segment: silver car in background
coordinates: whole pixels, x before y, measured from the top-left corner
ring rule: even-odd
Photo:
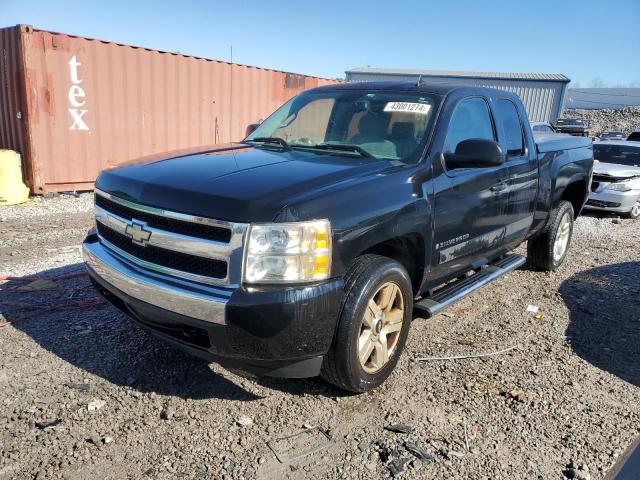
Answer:
[[[531,122],[531,127],[534,134],[537,133],[556,133],[556,131],[554,127],[549,123],[545,122]]]
[[[601,210],[620,213],[627,217],[636,219],[640,217],[640,142],[630,141],[598,141],[593,144],[595,162],[591,190],[585,209]]]

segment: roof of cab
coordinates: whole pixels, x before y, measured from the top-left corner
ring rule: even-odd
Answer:
[[[323,86],[307,90],[307,92],[317,92],[341,90],[369,90],[390,91],[419,92],[430,93],[440,95],[445,95],[455,90],[465,90],[472,94],[483,94],[489,96],[495,96],[496,94],[506,97],[516,97],[513,93],[497,89],[467,85],[432,83],[425,81],[419,83],[415,82],[378,81],[374,82],[364,82],[342,83]]]

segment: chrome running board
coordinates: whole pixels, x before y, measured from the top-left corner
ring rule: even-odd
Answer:
[[[414,304],[414,317],[428,318],[440,312],[450,305],[471,294],[483,286],[500,277],[521,266],[525,263],[526,257],[519,255],[511,254],[495,262],[484,267],[476,273],[462,279],[446,285],[430,296],[419,301]]]

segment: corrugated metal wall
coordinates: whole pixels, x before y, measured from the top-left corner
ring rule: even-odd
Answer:
[[[3,134],[1,147],[12,147],[20,151],[31,168],[27,181],[36,193],[77,189],[90,189],[99,171],[145,155],[197,146],[208,146],[242,139],[247,124],[265,118],[281,104],[302,90],[333,82],[324,79],[175,54],[21,27],[1,30],[0,48],[13,58],[21,41],[24,63],[11,62],[5,75],[17,79],[24,78],[25,87],[22,95],[27,105],[26,117],[29,142],[6,142]],[[3,106],[2,119],[3,130],[21,130],[10,117],[13,113]],[[2,86],[2,99],[9,97],[15,102],[16,86]]]
[[[531,122],[553,122],[561,115],[566,82],[545,81],[526,79],[515,79],[501,80],[503,79],[461,77],[451,76],[429,76],[423,75],[424,82],[470,85],[501,89],[516,93],[522,99],[528,115]],[[418,75],[413,74],[401,74],[395,75],[386,73],[380,74],[373,72],[347,72],[347,81],[352,82],[375,81],[417,81]]]
[[[19,93],[22,89],[23,71],[20,57],[21,51],[19,44],[18,29],[14,27],[0,30],[0,148],[10,149],[23,152],[25,148],[25,127]]]

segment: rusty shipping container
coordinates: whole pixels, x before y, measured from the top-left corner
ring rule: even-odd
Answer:
[[[99,171],[141,157],[163,152],[241,140],[248,124],[265,118],[281,104],[303,90],[336,81],[321,78],[130,46],[104,41],[34,29],[28,25],[0,29],[0,148],[14,149],[22,155],[26,182],[35,193],[91,189]]]

